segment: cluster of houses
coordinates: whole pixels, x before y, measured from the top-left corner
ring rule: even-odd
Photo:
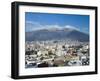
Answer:
[[[27,68],[31,67],[29,68],[34,67],[52,67],[56,66],[54,67],[65,66],[76,66],[89,65],[89,44],[84,42],[85,43],[76,41],[72,42],[71,40],[71,43],[65,43],[69,41],[33,41],[31,42],[26,42],[25,51],[25,67]]]

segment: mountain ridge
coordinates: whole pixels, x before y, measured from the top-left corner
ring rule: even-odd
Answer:
[[[25,40],[28,41],[41,41],[52,40],[56,39],[54,40],[62,40],[60,39],[64,40],[62,39],[68,39],[82,41],[89,41],[89,35],[87,34],[74,29],[66,28],[59,28],[61,29],[57,28],[52,29],[54,28],[50,29],[42,29],[29,32],[25,32],[25,37],[26,35]]]

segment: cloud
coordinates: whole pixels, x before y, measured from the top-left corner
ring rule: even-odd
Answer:
[[[34,25],[36,26],[40,26],[42,25],[37,22],[30,21],[26,21],[26,24],[30,25],[30,24],[34,26]]]
[[[65,28],[69,28],[73,30],[80,30],[78,28],[70,25],[66,25],[62,26],[57,24],[48,25],[44,25],[37,22],[30,21],[26,21],[25,26],[26,32],[31,31],[43,29],[48,29],[57,28],[61,29]]]
[[[68,25],[66,25],[65,28],[69,28],[74,30],[78,30],[80,29],[74,26]]]
[[[25,24],[25,30],[26,32],[31,31],[38,29],[42,27],[42,25],[36,22],[28,21],[26,21]]]

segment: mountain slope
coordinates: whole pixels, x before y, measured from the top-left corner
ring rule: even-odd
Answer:
[[[82,41],[89,41],[89,35],[86,34],[77,30],[75,30],[67,28],[62,28],[64,29],[46,29],[36,30],[31,32],[27,32],[25,33],[26,39],[25,37],[26,41],[39,41],[52,40],[57,40],[66,39],[67,40],[68,39]]]

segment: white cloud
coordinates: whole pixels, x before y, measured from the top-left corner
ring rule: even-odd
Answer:
[[[75,30],[79,30],[77,27],[69,25],[66,25],[65,28],[69,28]]]
[[[26,31],[32,31],[38,29],[42,27],[42,25],[36,22],[28,21],[26,21],[25,26]]]
[[[26,24],[30,24],[34,26],[34,25],[39,26],[41,26],[41,24],[37,22],[30,21],[26,21]]]
[[[80,30],[78,28],[70,25],[61,26],[57,24],[51,25],[43,25],[37,22],[27,21],[26,22],[26,31],[30,31],[42,29],[46,29],[59,28],[60,29],[65,28],[69,28],[73,30]]]

